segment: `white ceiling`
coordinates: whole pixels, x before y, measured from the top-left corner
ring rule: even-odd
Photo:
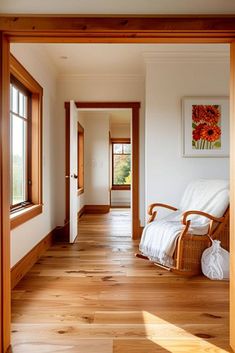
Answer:
[[[109,111],[110,115],[110,123],[111,125],[122,124],[130,124],[130,120],[131,120],[132,113],[130,109],[128,110],[119,110],[115,109],[117,110],[111,110]]]
[[[192,45],[184,44],[12,44],[12,48],[23,47],[29,47],[33,50],[34,49],[39,53],[44,54],[50,61],[60,75],[120,75],[144,75],[144,54],[166,54],[174,56],[178,53],[182,52],[186,54],[197,55],[203,54],[224,55],[229,57],[229,45],[219,44],[196,44]]]
[[[110,109],[94,108],[92,109],[78,109],[80,113],[83,117],[89,118],[89,116],[100,118],[101,115],[100,112],[104,112],[109,115],[110,126],[111,125],[130,125],[131,117],[132,117],[132,113],[131,109]]]
[[[231,14],[231,13],[235,14],[235,0],[152,0],[42,0],[38,1],[34,0],[0,0],[0,13],[8,13],[43,14],[86,14]]]

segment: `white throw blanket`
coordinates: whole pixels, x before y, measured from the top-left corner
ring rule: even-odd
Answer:
[[[193,210],[197,210],[205,212],[217,217],[222,217],[229,204],[229,185],[227,180],[215,180],[201,179],[191,182],[187,187],[181,200],[179,209],[162,219],[152,222],[145,227],[142,236],[139,248],[142,254],[148,257],[152,261],[158,262],[164,265],[171,267],[173,264],[173,256],[177,240],[181,232],[185,226],[181,223],[182,215],[185,211]],[[191,223],[189,233],[196,235],[202,235],[207,233],[209,224],[209,220],[204,217],[196,215],[187,217],[191,220]]]

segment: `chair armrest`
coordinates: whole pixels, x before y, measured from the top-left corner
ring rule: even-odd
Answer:
[[[207,218],[213,221],[221,223],[224,221],[224,217],[218,218],[211,215],[207,213],[200,211],[193,210],[191,211],[187,211],[183,213],[181,221],[183,225],[186,225],[188,221],[187,222],[187,217],[190,215],[199,215]]]
[[[175,211],[177,211],[177,208],[174,207],[166,204],[158,203],[153,203],[155,204],[150,204],[148,208],[148,214],[151,215],[153,214],[153,209],[156,207],[160,207],[169,209]]]
[[[150,215],[150,217],[148,221],[148,223],[150,223],[156,218],[157,212],[158,211],[154,211],[152,210],[156,207],[160,207],[169,209],[175,211],[177,211],[177,208],[174,207],[166,204],[158,203],[153,203],[155,204],[150,204],[148,208],[148,215]]]

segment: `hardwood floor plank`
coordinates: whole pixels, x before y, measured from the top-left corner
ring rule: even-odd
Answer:
[[[191,278],[180,277],[156,267],[152,263],[135,258],[134,254],[138,247],[138,243],[130,238],[130,211],[115,209],[108,214],[100,215],[83,215],[79,222],[79,233],[75,244],[56,244],[51,247],[14,289],[12,295],[12,331],[13,353],[156,353],[166,352],[177,353],[218,353],[231,352],[228,342],[228,281],[211,281],[202,276]]]

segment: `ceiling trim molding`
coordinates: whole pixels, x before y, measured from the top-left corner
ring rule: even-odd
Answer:
[[[115,126],[122,127],[130,127],[130,121],[124,122],[119,122],[115,121],[117,122],[113,121],[115,122],[112,121],[112,117],[110,117],[111,122],[110,126],[111,124],[111,129],[113,126],[117,127]]]
[[[157,63],[229,63],[229,53],[222,51],[214,51],[192,50],[183,50],[177,51],[164,50],[156,52],[146,52],[142,54],[146,64]]]

